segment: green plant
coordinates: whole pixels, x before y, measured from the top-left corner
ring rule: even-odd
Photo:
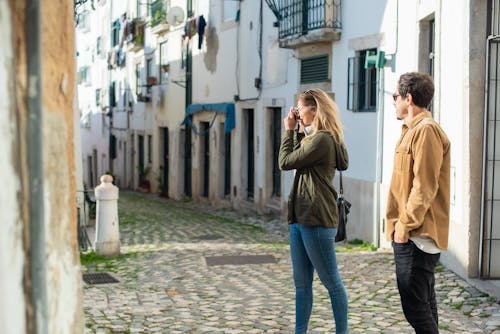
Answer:
[[[338,246],[336,246],[336,251],[339,252],[344,252],[365,251],[376,251],[377,247],[371,243],[367,242],[358,239],[354,239],[349,241],[345,244],[341,244]]]
[[[156,179],[158,186],[159,193],[163,193],[164,191],[164,185],[163,180],[161,176],[162,175],[157,175]]]
[[[149,186],[149,182],[148,178],[151,170],[151,167],[149,166],[145,167],[143,166],[139,166],[138,168],[139,178],[139,183],[141,184],[145,184],[146,182]]]

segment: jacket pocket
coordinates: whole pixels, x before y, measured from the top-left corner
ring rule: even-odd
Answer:
[[[406,173],[410,171],[413,167],[413,162],[412,155],[410,150],[405,148],[399,148],[396,150],[395,159],[395,170],[396,170],[401,173]]]

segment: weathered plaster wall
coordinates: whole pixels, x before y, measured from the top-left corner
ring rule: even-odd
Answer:
[[[42,75],[43,120],[45,191],[45,220],[46,228],[48,319],[49,333],[74,333],[83,327],[81,271],[79,265],[79,255],[77,241],[75,163],[73,137],[73,110],[75,73],[74,54],[75,56],[74,38],[73,3],[62,0],[56,0],[43,3],[41,11]]]

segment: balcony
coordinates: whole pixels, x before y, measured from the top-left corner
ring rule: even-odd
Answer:
[[[126,29],[127,29],[126,36],[126,40],[128,44],[129,51],[138,51],[144,47],[144,32],[145,22],[140,19],[136,18],[127,24]]]
[[[308,44],[328,42],[336,41],[340,39],[341,31],[341,22],[340,18],[341,12],[341,0],[277,0],[277,7],[280,47],[285,48],[297,48]]]
[[[151,29],[154,34],[163,34],[169,30],[169,26],[166,20],[166,10],[164,7],[164,0],[155,0],[151,5]]]

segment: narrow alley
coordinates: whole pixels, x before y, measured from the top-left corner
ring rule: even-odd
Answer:
[[[286,223],[262,217],[239,215],[231,210],[210,208],[193,203],[168,200],[149,194],[122,192],[119,201],[120,228],[122,247],[120,257],[109,260],[88,253],[81,255],[84,272],[106,272],[118,279],[119,283],[84,286],[85,333],[292,333],[294,321],[294,293]],[[359,243],[339,245],[338,250],[339,267],[349,295],[349,324],[351,333],[412,333],[402,314],[395,279],[392,255],[389,251],[374,251],[370,245]],[[500,306],[494,298],[482,293],[445,268],[439,267],[436,275],[441,333],[500,333]],[[309,333],[332,333],[335,329],[328,295],[316,276],[314,286],[314,303]]]

